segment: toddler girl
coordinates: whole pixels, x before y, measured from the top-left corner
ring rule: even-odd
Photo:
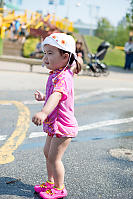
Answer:
[[[64,186],[64,168],[63,164],[61,160],[64,153],[70,143],[72,138],[76,136],[78,132],[78,125],[76,120],[74,116],[74,98],[73,77],[73,73],[78,73],[81,69],[81,65],[77,61],[77,57],[75,51],[75,42],[72,36],[62,33],[54,33],[47,37],[46,37],[42,44],[43,52],[44,52],[43,63],[47,68],[51,70],[49,76],[46,87],[46,97],[38,91],[35,94],[36,100],[41,101],[45,100],[44,106],[41,111],[37,113],[33,116],[32,121],[35,125],[43,125],[43,129],[47,134],[46,142],[44,148],[44,154],[46,158],[46,163],[48,176],[48,180],[44,183],[40,185],[37,185],[34,187],[35,191],[39,193],[40,197],[45,198],[61,198],[67,196],[67,192]]]

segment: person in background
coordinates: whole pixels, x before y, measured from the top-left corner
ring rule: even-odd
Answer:
[[[20,26],[19,37],[19,41],[23,44],[25,42],[26,36],[26,23],[22,23]]]
[[[77,56],[81,57],[84,62],[84,54],[83,45],[82,41],[78,40],[76,42],[76,52]]]
[[[19,19],[16,19],[15,22],[15,26],[14,24],[15,28],[13,32],[14,34],[14,40],[18,40],[19,34],[20,23]]]
[[[78,40],[76,42],[76,50],[77,58],[78,62],[82,65],[81,66],[83,70],[84,60],[84,54],[83,45],[82,41]]]
[[[125,64],[124,69],[127,70],[127,69],[130,70],[131,69],[131,65],[133,62],[133,37],[130,36],[129,39],[129,41],[125,43],[124,49],[125,53]]]

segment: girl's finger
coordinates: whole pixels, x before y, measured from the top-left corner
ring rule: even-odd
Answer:
[[[40,91],[36,90],[36,92],[34,92],[40,94]]]
[[[40,120],[39,125],[40,126],[41,126],[43,122]]]
[[[38,90],[33,94],[37,95],[41,94],[40,93]]]
[[[34,117],[32,117],[32,122],[34,122]]]
[[[35,96],[39,96],[39,94],[37,93],[35,93]]]

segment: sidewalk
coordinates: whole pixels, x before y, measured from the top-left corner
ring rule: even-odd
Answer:
[[[44,89],[48,76],[49,70],[44,67],[44,69],[41,65],[35,66],[33,66],[33,72],[30,72],[29,67],[29,66],[25,64],[15,63],[4,62],[0,62],[0,90],[23,90],[40,89]],[[125,87],[133,87],[133,71],[126,71],[122,68],[109,66],[110,75],[106,77],[103,76],[97,77],[88,76],[84,75],[83,76],[81,72],[79,75],[75,75],[74,81],[75,83],[75,89],[85,89],[83,90],[98,89],[108,88]]]

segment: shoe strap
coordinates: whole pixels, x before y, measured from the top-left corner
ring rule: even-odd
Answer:
[[[54,184],[54,183],[48,180],[46,182],[50,184]]]
[[[52,188],[46,191],[46,193],[50,195],[54,195],[55,194],[59,192],[57,191],[60,191],[64,189],[64,184],[61,189],[55,187],[55,186]]]
[[[46,188],[46,186],[47,188],[46,183],[43,183],[39,186],[42,188]]]
[[[64,183],[62,187],[63,188],[57,188],[54,186],[53,188],[57,190],[63,190],[64,188]]]

